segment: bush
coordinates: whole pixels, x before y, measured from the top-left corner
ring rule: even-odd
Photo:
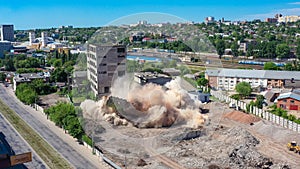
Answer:
[[[231,96],[229,97],[231,98],[239,101],[241,98],[242,97],[238,94],[235,94]]]
[[[88,136],[84,134],[82,137],[82,141],[86,142],[88,145],[93,146],[93,144],[92,139],[88,137]]]

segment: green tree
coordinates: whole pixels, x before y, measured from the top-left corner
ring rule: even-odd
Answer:
[[[0,82],[1,82],[5,81],[6,77],[6,74],[2,72],[0,72]]]
[[[221,58],[225,51],[225,41],[221,39],[217,39],[219,40],[216,40],[215,45],[216,43],[216,49],[219,56]]]
[[[300,41],[299,41],[296,48],[296,55],[299,60],[300,58]]]
[[[202,77],[202,78],[197,79],[197,85],[200,86],[207,86],[207,85],[209,81],[206,79]]]
[[[278,58],[285,58],[289,57],[290,51],[290,47],[286,44],[278,44],[276,47],[276,54]]]
[[[256,97],[255,106],[261,109],[262,108],[263,108],[264,99],[265,99],[263,95],[257,95]]]
[[[233,42],[233,44],[231,46],[232,53],[234,57],[237,57],[239,53],[238,48],[239,50],[239,47],[237,43],[238,42]]]
[[[278,68],[275,63],[271,62],[266,62],[264,65],[264,70],[278,70]]]
[[[251,86],[248,82],[241,82],[237,84],[235,88],[236,89],[236,93],[237,92],[243,97],[249,96],[250,95],[252,91]]]
[[[67,79],[68,75],[66,71],[61,67],[58,67],[58,69],[57,67],[51,75],[50,78],[51,81],[58,82],[67,82]]]
[[[75,138],[80,138],[85,134],[81,125],[74,106],[72,104],[61,102],[59,102],[59,103],[45,110],[45,113],[50,116],[50,118],[57,126],[62,127],[66,130],[68,130],[69,134]]]
[[[23,84],[19,84],[16,89],[16,95],[19,100],[28,105],[31,104],[35,103],[37,101],[38,97],[38,96],[34,88],[32,88],[29,84],[25,83],[21,83]]]
[[[54,60],[53,65],[55,68],[60,67],[61,67],[63,63],[62,60],[63,59],[55,59],[55,62]]]

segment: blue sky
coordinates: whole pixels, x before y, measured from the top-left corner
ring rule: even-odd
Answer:
[[[105,25],[121,17],[137,13],[150,12],[158,12],[165,13],[177,16],[189,21],[202,22],[206,16],[213,16],[218,19],[223,17],[227,20],[250,20],[258,18],[262,19],[273,16],[277,13],[281,13],[284,15],[300,15],[300,2],[289,0],[253,0],[249,1],[243,0],[159,0],[120,0],[109,0],[105,1],[101,0],[24,0],[0,0],[0,23],[11,23],[15,25],[15,29],[49,28],[54,27],[58,27],[62,25],[72,25],[76,27],[81,27],[100,26]]]

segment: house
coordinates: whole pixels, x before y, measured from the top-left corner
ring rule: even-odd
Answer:
[[[32,81],[37,79],[41,79],[45,81],[48,81],[50,77],[50,73],[46,72],[44,73],[30,73],[18,74],[14,76],[13,81],[13,90],[16,91],[17,86],[22,83],[28,83]]]
[[[279,95],[279,96],[275,102],[277,102],[277,106],[278,108],[280,107],[286,110],[294,110],[299,111],[300,109],[300,94],[295,92],[290,92],[288,93],[284,93]]]
[[[200,101],[202,103],[208,103],[210,99],[209,100],[210,94],[208,93],[204,93],[201,91],[191,91],[189,92],[188,93],[188,94],[191,98],[192,99],[195,101]]]

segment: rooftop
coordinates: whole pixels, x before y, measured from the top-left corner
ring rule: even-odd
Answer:
[[[290,93],[286,93],[280,94],[278,98],[277,99],[277,100],[289,98],[292,98],[296,100],[300,101],[300,95],[292,92],[288,92]]]
[[[300,71],[285,71],[265,70],[256,70],[238,69],[210,69],[206,70],[206,74],[209,76],[229,77],[249,78],[269,79],[283,79],[281,80],[289,79],[300,80]]]
[[[48,77],[48,75],[43,73],[25,73],[23,74],[17,74],[14,78],[15,81],[18,82],[30,81],[34,79],[42,79]]]

